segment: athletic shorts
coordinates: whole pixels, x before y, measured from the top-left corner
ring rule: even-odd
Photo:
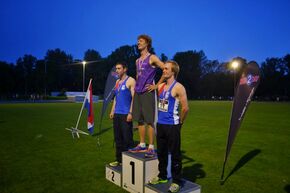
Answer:
[[[155,125],[156,123],[155,124],[157,117],[157,108],[156,103],[157,105],[156,98],[156,91],[151,91],[153,92],[137,93],[135,92],[134,96],[133,107],[133,113],[132,111],[133,120],[138,122],[140,124],[144,124],[144,122],[148,124]]]

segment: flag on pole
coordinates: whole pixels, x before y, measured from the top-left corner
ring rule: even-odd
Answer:
[[[252,98],[259,84],[260,80],[260,72],[259,67],[257,63],[253,61],[249,62],[244,71],[238,83],[235,95],[233,104],[229,130],[226,149],[223,166],[221,178],[222,181],[224,173],[225,165],[226,163],[229,155],[234,141],[238,131],[240,127],[244,117],[247,109],[250,104]]]
[[[92,134],[94,129],[94,122],[93,105],[93,99],[92,88],[91,79],[90,81],[85,98],[85,108],[86,108],[88,112],[87,127],[90,134]]]

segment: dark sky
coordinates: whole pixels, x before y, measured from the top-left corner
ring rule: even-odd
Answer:
[[[290,0],[243,0],[239,1],[229,0],[214,0],[210,1],[202,0],[150,0],[144,1],[136,0],[34,0],[0,0],[0,61],[14,62],[25,54],[31,54],[40,59],[44,57],[48,49],[60,48],[75,58],[82,59],[87,49],[96,49],[104,58],[117,48],[123,45],[132,45],[136,43],[136,39],[139,34],[149,34],[153,39],[153,46],[158,56],[163,53],[170,58],[178,51],[197,50],[203,50],[209,59],[217,59],[221,61],[229,61],[232,57],[240,56],[250,60],[261,62],[268,57],[281,57],[290,52]]]

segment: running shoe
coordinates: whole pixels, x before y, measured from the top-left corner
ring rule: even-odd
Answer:
[[[147,150],[146,147],[142,147],[139,145],[137,145],[137,146],[131,149],[129,149],[129,152],[135,153],[140,152],[145,152]]]
[[[157,177],[153,178],[153,179],[149,181],[149,184],[155,185],[156,184],[166,183],[169,181],[166,179],[162,179],[158,177]]]
[[[154,149],[150,148],[148,148],[145,154],[145,158],[151,158],[155,157],[156,154]]]

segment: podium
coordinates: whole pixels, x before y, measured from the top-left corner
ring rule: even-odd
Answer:
[[[107,165],[106,166],[106,179],[115,184],[116,185],[121,187],[122,185],[122,166],[118,166],[114,167]]]
[[[158,166],[158,160],[156,155],[154,158],[145,158],[145,153],[141,153],[122,152],[122,165],[120,166],[112,167],[106,164],[106,179],[118,186],[119,186],[131,193],[163,193],[168,192],[169,187],[171,183],[170,179],[168,183],[154,185],[148,184],[149,180],[159,175]],[[179,192],[180,193],[201,193],[201,188],[199,185],[183,179],[183,184]],[[168,159],[169,165],[167,169],[169,178],[171,177],[170,164],[171,166],[170,159]],[[169,154],[169,158],[171,157]]]
[[[168,192],[168,190],[172,182],[171,179],[168,183],[162,184],[158,184],[154,185],[148,184],[145,185],[145,193],[163,193]],[[201,187],[197,184],[191,182],[184,179],[183,178],[182,186],[178,193],[201,193]]]
[[[129,192],[134,193],[144,193],[144,185],[148,183],[149,181],[150,180],[158,175],[158,160],[156,156],[153,158],[145,158],[145,153],[139,153],[123,152],[122,155],[122,180],[122,187]]]

